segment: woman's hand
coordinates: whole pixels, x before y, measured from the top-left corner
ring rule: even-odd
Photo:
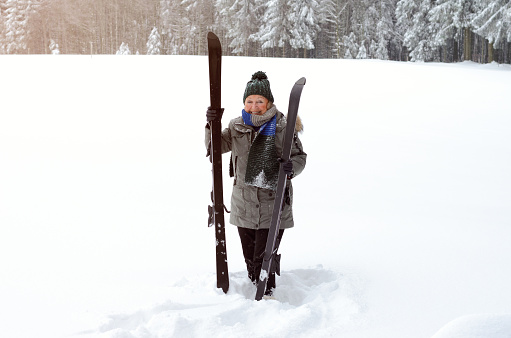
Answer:
[[[219,110],[213,109],[210,107],[209,106],[206,113],[207,121],[208,122],[218,119],[222,119],[221,118],[223,114],[224,108],[220,108]]]
[[[291,159],[287,160],[285,160],[281,158],[279,158],[279,161],[282,165],[283,170],[285,174],[286,174],[288,178],[292,178],[294,174],[293,165],[293,163]]]

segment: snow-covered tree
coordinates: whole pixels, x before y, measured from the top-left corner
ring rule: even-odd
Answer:
[[[348,41],[357,45],[356,51],[350,50],[348,54],[344,49],[345,57],[352,55],[352,56],[363,55],[365,50],[365,58],[371,58],[388,59],[390,53],[388,49],[391,45],[401,49],[400,39],[396,39],[395,28],[395,9],[397,0],[362,0],[358,1],[350,0],[344,0],[345,9],[343,9],[343,20],[340,28],[343,35],[343,45],[346,46]],[[361,49],[361,45],[365,46]]]
[[[226,37],[230,40],[229,47],[232,48],[232,53],[248,56],[250,51],[254,52],[253,43],[254,45],[254,36],[258,31],[262,19],[263,11],[256,0],[219,0],[216,5],[221,15],[223,24],[227,30]]]
[[[348,36],[344,36],[343,41],[343,45],[345,49],[344,59],[352,59],[358,54],[359,48],[358,44],[357,44],[355,35],[353,32]]]
[[[35,13],[39,5],[38,1],[26,0],[7,0],[5,6],[4,39],[5,48],[6,52],[11,54],[22,53],[27,53],[27,41],[30,33],[28,24],[31,15]]]
[[[483,9],[474,16],[472,23],[475,28],[477,33],[483,36],[496,46],[504,42],[511,42],[511,1],[507,0],[480,0]]]
[[[367,4],[368,0],[361,0],[357,1],[353,0],[348,0],[348,10],[347,8],[348,13],[346,20],[349,20],[349,26],[345,33],[346,35],[350,35],[353,33],[352,37],[357,44],[357,50],[353,54],[355,57],[358,53],[359,45],[368,38],[365,38],[373,34],[368,30],[373,28],[368,26],[367,14]]]
[[[409,49],[412,62],[413,61],[427,61],[433,58],[435,48],[433,45],[428,31],[430,28],[428,19],[432,4],[431,0],[400,0],[397,5],[396,11],[397,17],[397,24],[405,33],[403,39],[403,44]]]
[[[372,24],[376,27],[375,36],[371,38],[375,43],[377,47],[375,52],[371,54],[371,57],[382,60],[388,60],[393,49],[394,49],[394,54],[400,54],[395,52],[402,48],[402,42],[399,36],[396,32],[395,21],[396,21],[395,16],[397,0],[392,0],[388,1],[379,1],[374,5],[377,13],[379,13],[377,22]]]
[[[323,55],[326,57],[330,55],[334,57],[341,58],[344,56],[344,48],[343,39],[347,32],[346,27],[345,13],[347,8],[347,3],[342,0],[322,0],[318,15],[319,19],[319,31],[317,36],[316,45],[321,49],[315,53],[319,56]]]
[[[306,50],[314,49],[314,41],[319,30],[319,10],[318,12],[319,5],[316,0],[294,0],[291,4],[291,11],[290,15],[293,25],[291,32],[290,44],[292,48],[304,50],[304,57],[306,57]]]
[[[382,27],[383,20],[382,16],[382,12],[378,10],[378,4],[372,1],[368,0],[363,0],[360,5],[361,5],[358,10],[362,18],[362,24],[359,31],[358,35],[358,39],[361,45],[357,54],[357,58],[375,58],[376,50],[377,49],[373,50],[377,40],[379,39],[378,24]],[[364,51],[360,48],[364,44]],[[365,53],[364,57],[361,56]],[[369,50],[369,56],[368,53],[368,48]]]
[[[378,42],[376,44],[375,42],[376,48],[371,54],[374,58],[382,60],[388,60],[389,58],[389,52],[387,48],[388,42],[386,38],[385,37],[385,31],[379,27],[378,28],[377,31]],[[381,24],[382,25],[384,24],[382,23],[378,23],[378,26]]]
[[[474,13],[473,0],[438,0],[431,9],[429,15],[429,27],[428,31],[430,35],[431,44],[437,47],[441,47],[446,50],[454,49],[448,53],[453,55],[455,61],[459,60],[456,54],[458,54],[458,47],[457,40],[465,31],[471,29],[471,23]]]
[[[57,43],[52,39],[50,41],[49,48],[52,54],[55,55],[60,54],[59,47]]]
[[[359,59],[366,59],[367,57],[367,50],[364,44],[364,42],[362,42],[362,43],[359,47],[359,49],[356,58]]]
[[[148,39],[147,44],[147,55],[157,55],[161,54],[161,50],[162,46],[160,36],[156,27],[154,27],[151,32]]]
[[[122,42],[119,48],[119,49],[116,53],[116,55],[130,55],[132,54],[127,43],[123,42]]]
[[[281,48],[282,50],[281,56],[286,57],[286,46],[288,45],[291,38],[291,32],[293,28],[293,23],[289,15],[290,9],[290,0],[268,0],[260,29],[257,35],[263,49],[268,49]]]
[[[162,42],[162,53],[173,55],[186,53],[186,49],[185,41],[187,34],[187,28],[189,25],[189,21],[186,17],[186,11],[185,6],[181,4],[181,2],[173,0],[160,0],[160,3],[158,11],[160,37]]]
[[[412,27],[413,23],[413,16],[417,10],[417,4],[415,0],[399,0],[396,6],[396,10],[395,12],[396,16],[396,20],[395,33],[399,38],[402,43],[405,50],[405,60],[408,61],[409,54],[406,49],[408,48],[404,42],[407,31]]]
[[[186,32],[181,42],[180,50],[193,55],[206,54],[207,50],[206,38],[207,32],[211,30],[215,22],[215,0],[182,0],[181,5],[184,6],[185,12],[184,11],[185,16],[181,23]]]

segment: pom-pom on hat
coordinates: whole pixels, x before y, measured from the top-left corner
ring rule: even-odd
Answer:
[[[252,75],[252,79],[247,84],[244,94],[243,98],[243,102],[245,102],[246,98],[251,95],[259,95],[264,97],[273,103],[274,101],[267,75],[263,71],[258,71]]]

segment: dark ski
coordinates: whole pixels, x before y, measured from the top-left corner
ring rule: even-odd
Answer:
[[[229,288],[229,282],[226,245],[223,194],[222,170],[221,135],[222,129],[221,122],[221,118],[209,122],[209,126],[211,131],[211,139],[209,152],[212,165],[213,188],[211,194],[213,205],[209,207],[209,226],[213,226],[215,230],[216,244],[216,259],[217,287],[222,289],[226,294]],[[221,104],[221,67],[222,51],[219,39],[214,33],[209,32],[207,36],[208,42],[209,76],[210,84],[210,107],[218,111],[222,111]]]
[[[271,267],[274,254],[274,249],[280,226],[284,195],[287,177],[283,170],[282,163],[280,167],[275,200],[273,209],[271,225],[269,230],[261,272],[257,285],[257,290],[255,298],[258,301],[262,299],[264,294]],[[300,78],[294,85],[291,91],[288,109],[287,120],[282,156],[281,158],[286,161],[290,159],[291,150],[293,141],[298,110],[301,93],[306,81],[306,78]]]

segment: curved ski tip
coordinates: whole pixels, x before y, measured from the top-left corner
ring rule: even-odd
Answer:
[[[297,81],[296,82],[295,84],[298,85],[305,85],[306,81],[306,79],[307,78],[303,77],[301,78]]]
[[[212,32],[208,32],[207,38],[210,39],[217,39],[218,41],[218,37]]]

